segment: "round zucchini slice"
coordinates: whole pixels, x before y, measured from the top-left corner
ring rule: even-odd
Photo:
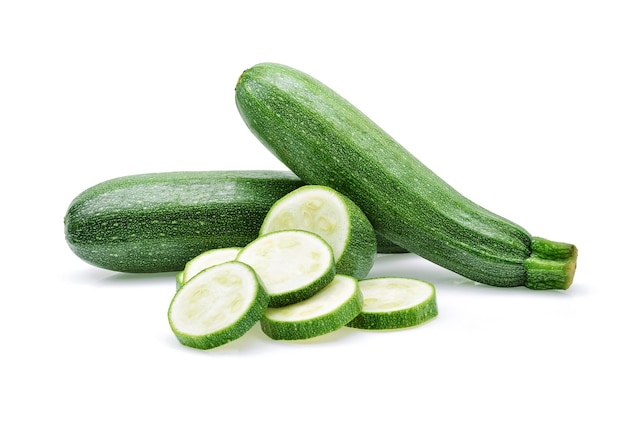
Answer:
[[[373,266],[377,251],[377,237],[372,225],[360,208],[351,200],[342,194],[328,187],[316,185],[308,185],[299,188],[289,193],[275,203],[270,209],[261,226],[260,233],[264,234],[280,230],[291,229],[297,229],[309,231],[319,235],[332,247],[335,258],[337,274],[350,275],[358,279],[365,278]]]
[[[272,339],[279,340],[303,340],[326,334],[341,328],[358,315],[362,307],[362,298],[357,279],[350,276],[342,275],[336,275],[331,283],[315,295],[301,302],[280,308],[268,308],[260,322],[263,332]]]
[[[321,237],[311,232],[299,230],[284,230],[263,235],[250,243],[241,250],[236,259],[251,266],[261,279],[269,295],[269,307],[278,307],[298,302],[312,296],[330,283],[335,275],[335,264],[332,249]]]
[[[430,283],[412,278],[392,277],[380,277],[361,280],[359,284],[363,297],[363,307],[361,312],[347,325],[354,328],[378,330],[405,328],[419,325],[437,316],[438,312],[436,300],[435,287]]]
[[[261,318],[268,305],[268,296],[259,278],[251,267],[243,263],[231,261],[208,268],[202,271],[189,281],[181,286],[174,296],[169,306],[168,315],[169,324],[176,337],[183,345],[200,349],[211,349],[225,344],[241,337]]]

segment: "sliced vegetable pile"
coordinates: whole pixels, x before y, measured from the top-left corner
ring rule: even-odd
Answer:
[[[244,71],[235,86],[236,106],[247,127],[290,171],[243,171],[175,172],[128,176],[105,181],[82,192],[71,203],[64,220],[67,244],[78,257],[93,265],[114,271],[144,273],[176,271],[176,288],[168,312],[170,327],[182,345],[203,349],[216,348],[240,337],[258,322],[264,333],[272,339],[297,340],[323,335],[345,326],[355,329],[386,330],[417,326],[438,316],[435,287],[429,282],[398,276],[367,278],[379,253],[413,253],[479,283],[500,287],[525,286],[532,289],[568,289],[574,280],[578,252],[575,245],[534,236],[524,228],[470,201],[445,182],[354,106],[313,77],[284,65],[263,62]]]
[[[274,340],[302,340],[324,335],[344,327],[381,330],[414,327],[434,318],[438,313],[434,288],[430,283],[408,278],[357,279],[369,274],[376,251],[376,237],[371,224],[344,196],[327,187],[305,186],[292,192],[277,201],[265,217],[258,237],[243,247],[212,249],[191,259],[177,276],[177,287],[169,311],[169,323],[175,335],[183,345],[206,350],[222,345],[242,336],[259,320],[263,333]],[[346,255],[358,255],[367,260],[345,261]],[[368,242],[353,242],[362,233]],[[342,261],[350,266],[337,267]],[[246,265],[238,268],[234,264]]]
[[[258,237],[243,247],[212,249],[190,260],[177,276],[177,288],[169,312],[169,322],[176,336],[183,345],[206,349],[221,345],[241,336],[258,320],[265,335],[276,340],[303,340],[326,334],[345,326],[368,329],[387,329],[417,326],[435,317],[437,312],[434,288],[431,284],[408,278],[363,279],[373,266],[377,248],[375,232],[369,221],[349,199],[330,188],[321,186],[304,186],[285,195],[270,208],[261,225]],[[245,264],[255,276],[248,285],[264,296],[258,296],[253,308],[249,303],[240,305],[232,301],[243,299],[238,295],[242,290],[242,279],[231,272],[226,279],[224,265]],[[191,294],[202,294],[202,300],[191,303]],[[215,311],[215,305],[224,310],[223,315]],[[260,310],[264,313],[259,317],[253,316]]]

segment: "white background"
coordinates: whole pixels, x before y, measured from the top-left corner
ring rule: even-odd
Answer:
[[[533,433],[568,432],[623,433],[626,383],[624,347],[626,290],[623,277],[623,154],[619,153],[626,143],[626,13],[621,1],[537,1],[329,2],[234,1],[229,3],[196,1],[8,1],[0,5],[0,142],[2,146],[2,209],[3,285],[0,320],[0,431],[7,433],[57,432],[245,432],[429,432]],[[472,200],[518,223],[536,235],[576,244],[580,252],[576,278],[570,290],[541,292],[522,288],[501,289],[478,285],[411,255],[380,257],[371,275],[391,274],[421,278],[436,284],[440,314],[435,320],[415,329],[381,333],[347,329],[307,342],[273,342],[256,327],[238,341],[205,353],[180,346],[168,326],[166,312],[175,288],[173,274],[126,275],[90,267],[72,254],[64,240],[63,217],[72,198],[91,185],[117,176],[174,170],[285,169],[246,129],[234,104],[234,85],[243,69],[263,61],[282,62],[315,76],[354,103],[434,171]]]

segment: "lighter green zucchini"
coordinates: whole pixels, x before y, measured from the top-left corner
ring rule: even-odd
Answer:
[[[189,260],[206,251],[218,248],[243,247],[256,238],[266,214],[275,201],[302,185],[302,181],[288,171],[210,171],[206,172],[174,172],[134,175],[107,180],[84,191],[73,200],[64,219],[66,240],[73,252],[87,263],[106,269],[125,272],[158,272],[181,271]]]
[[[245,123],[253,133],[274,155],[307,184],[326,185],[346,195],[360,207],[380,235],[396,245],[468,278],[488,285],[506,287],[523,285],[535,289],[567,289],[572,283],[576,266],[577,248],[571,244],[554,242],[533,236],[524,228],[478,205],[462,195],[422,163],[365,115],[338,94],[311,76],[285,65],[264,63],[252,67],[242,73],[236,85],[236,104]]]

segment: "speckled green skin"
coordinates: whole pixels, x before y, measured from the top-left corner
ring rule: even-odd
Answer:
[[[265,215],[275,201],[304,184],[289,171],[212,171],[208,172],[176,172],[134,175],[108,180],[92,187],[79,194],[70,205],[64,220],[66,240],[73,252],[88,263],[106,269],[125,272],[162,272],[182,270],[188,260],[207,250],[225,247],[242,247],[256,238]]]
[[[388,240],[378,233],[376,233],[377,245],[377,252],[383,254],[406,253],[409,251],[395,244]]]
[[[346,248],[344,252],[337,262],[337,273],[352,276],[357,279],[361,279],[367,276],[374,264],[377,251],[377,238],[374,230],[370,222],[360,208],[350,199],[343,195],[351,226]]]
[[[249,128],[270,151],[307,184],[327,185],[344,194],[354,201],[368,217],[377,232],[391,242],[472,280],[494,286],[534,286],[533,280],[528,281],[525,261],[533,255],[532,248],[533,237],[522,227],[479,206],[463,196],[434,173],[361,112],[342,97],[309,75],[284,65],[265,63],[250,68],[242,73],[236,86],[236,104],[243,119]],[[541,278],[541,289],[556,288],[565,289],[573,280],[573,272],[564,279],[561,270],[552,279],[549,272]],[[557,261],[576,262],[575,247],[571,257]]]

